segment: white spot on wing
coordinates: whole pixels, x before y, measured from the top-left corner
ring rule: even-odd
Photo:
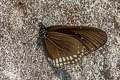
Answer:
[[[56,59],[56,65],[58,63],[58,59]]]
[[[69,60],[69,57],[66,57],[67,60]]]
[[[77,55],[73,55],[73,57],[77,57]]]
[[[55,61],[53,59],[53,63],[55,66]]]
[[[81,58],[78,58],[78,60],[81,60]]]
[[[64,65],[62,64],[64,63],[60,63],[60,66]]]
[[[79,57],[82,57],[80,54]]]
[[[84,52],[83,48],[81,51],[82,52]]]
[[[68,65],[70,63],[68,60]]]
[[[72,61],[72,63],[75,63],[75,61]]]
[[[77,51],[78,55],[80,52],[81,51]]]
[[[78,60],[79,59],[75,59],[76,63]]]
[[[56,64],[57,67],[59,67],[59,64]]]
[[[84,54],[85,53],[81,53],[82,57]]]
[[[65,57],[61,58],[64,60],[62,61],[66,61]]]
[[[62,62],[62,58],[59,58],[59,62]]]
[[[69,56],[71,60],[73,59],[72,56]]]
[[[82,48],[85,49],[85,46]]]
[[[91,49],[94,50],[94,48]]]
[[[63,64],[68,64],[66,62]]]

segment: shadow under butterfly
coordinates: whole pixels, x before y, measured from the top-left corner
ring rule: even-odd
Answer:
[[[90,54],[91,51],[95,51],[96,50],[105,44],[107,40],[107,35],[103,30],[96,28],[92,27],[76,26],[65,26],[57,25],[49,27],[46,28],[42,23],[39,23],[40,30],[39,33],[39,37],[41,40],[43,44],[45,52],[45,54],[47,58],[48,62],[52,63],[54,66],[59,67],[66,65],[73,64],[79,61],[84,56]]]

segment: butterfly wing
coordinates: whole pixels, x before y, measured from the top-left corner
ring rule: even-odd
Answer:
[[[49,32],[49,34],[47,38],[45,39],[45,43],[47,51],[48,58],[52,60],[55,65],[59,66],[72,63],[75,63],[75,58],[77,62],[79,58],[80,61],[80,59],[79,57],[81,56],[82,58],[82,56],[81,52],[83,51],[85,47],[84,46],[81,42],[74,38],[68,35],[62,33],[56,32]]]
[[[44,40],[45,46],[45,48],[47,52],[48,59],[52,61],[55,65],[59,66],[69,64],[74,63],[81,59],[82,56],[86,55],[91,51],[93,51],[97,49],[103,45],[104,44],[105,44],[107,37],[106,38],[106,33],[103,31],[99,29],[96,28],[84,27],[79,28],[81,27],[52,27],[54,28],[50,27],[52,28],[48,28],[47,32],[47,36]]]
[[[84,27],[80,26],[82,27],[76,26],[55,26],[57,27],[53,26],[51,27],[49,27],[48,30],[50,32],[58,32],[70,35],[84,44],[85,47],[86,45],[86,48],[91,49],[88,51],[93,51],[97,49],[103,45],[104,45],[107,40],[107,36],[105,32],[102,30],[97,28],[91,27]]]

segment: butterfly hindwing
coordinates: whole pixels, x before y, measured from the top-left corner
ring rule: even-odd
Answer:
[[[82,44],[76,39],[66,34],[61,33],[57,32],[48,32],[47,40],[46,38],[45,41],[47,51],[47,54],[51,56],[47,56],[53,61],[54,64],[59,66],[72,63],[75,63],[75,58],[77,62],[78,57],[82,56],[81,52],[85,49],[85,46]]]

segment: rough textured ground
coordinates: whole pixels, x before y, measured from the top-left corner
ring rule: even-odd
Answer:
[[[120,1],[118,0],[0,0],[0,80],[120,80]],[[37,42],[37,37],[33,37],[38,33],[39,29],[38,25],[37,27],[38,22],[43,22],[43,24],[47,26],[56,25],[81,25],[88,26],[97,27],[107,32],[108,37],[108,41],[107,42],[103,47],[89,55],[84,57],[81,61],[76,64],[69,67],[68,66],[66,70],[54,68],[50,67],[45,57],[44,52],[40,46],[40,49],[37,45],[36,40]]]

